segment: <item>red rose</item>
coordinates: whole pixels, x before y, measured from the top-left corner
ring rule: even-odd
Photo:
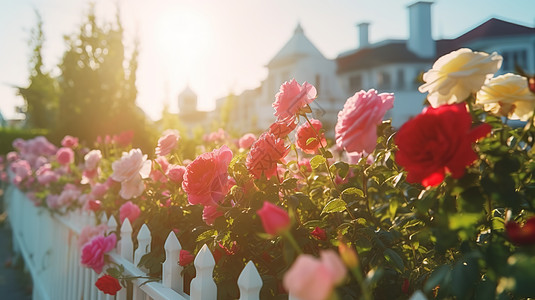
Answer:
[[[95,282],[95,286],[105,294],[114,295],[122,288],[117,278],[113,277],[109,275],[105,275],[101,277]]]
[[[260,217],[264,228],[266,232],[271,235],[277,235],[287,230],[291,225],[289,216],[287,212],[283,209],[271,203],[266,201],[261,209],[256,212]]]
[[[180,250],[179,257],[179,265],[184,266],[188,265],[189,264],[194,261],[195,257],[195,256],[190,253],[189,251],[185,250]]]
[[[323,229],[319,227],[316,227],[311,233],[312,236],[319,240],[327,240],[327,238],[326,231]]]
[[[296,136],[296,142],[297,146],[304,152],[310,154],[314,154],[320,146],[320,141],[318,141],[317,136],[322,128],[322,124],[319,120],[311,119],[310,123],[306,122],[297,129]],[[326,142],[324,133],[321,133],[321,145],[326,146]],[[307,143],[311,138],[316,138],[308,143]]]
[[[492,127],[487,124],[482,124],[475,127],[471,126],[472,120],[463,103],[453,105],[443,105],[436,108],[429,107],[420,114],[403,125],[395,137],[395,142],[399,149],[396,155],[396,162],[407,170],[407,182],[414,183],[420,183],[425,186],[438,186],[444,178],[446,172],[451,173],[452,178],[459,178],[464,175],[466,167],[473,163],[478,157],[472,148],[474,142],[490,133]]]
[[[520,245],[528,245],[535,244],[535,217],[530,217],[532,218],[528,219],[524,226],[521,226],[517,223],[513,221],[505,223],[505,228],[507,235],[511,241],[515,244]]]

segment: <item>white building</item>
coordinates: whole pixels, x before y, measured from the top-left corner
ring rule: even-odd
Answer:
[[[321,119],[325,127],[333,128],[336,121],[337,114],[345,101],[344,94],[338,82],[336,74],[336,61],[325,58],[306,36],[302,27],[298,24],[291,38],[267,64],[268,72],[267,78],[263,81],[259,87],[253,90],[248,90],[234,97],[234,103],[230,120],[234,121],[231,127],[237,130],[241,129],[246,131],[265,130],[275,121],[274,112],[272,105],[279,88],[284,82],[294,78],[301,84],[306,81],[314,85],[318,92],[318,96],[311,106],[315,117]],[[218,100],[217,107],[222,107],[222,101],[227,101],[225,97]]]
[[[335,60],[327,59],[307,38],[302,27],[298,24],[291,38],[267,64],[268,75],[258,88],[245,91],[231,98],[226,97],[218,100],[216,110],[220,110],[227,99],[232,99],[232,107],[228,125],[237,132],[260,131],[266,130],[274,120],[272,104],[280,85],[290,79],[295,78],[300,84],[306,81],[314,85],[318,91],[318,97],[312,106],[317,118],[321,119],[326,128],[334,128],[338,111],[342,109],[346,99],[361,90],[375,89],[379,92],[391,92],[395,94],[394,108],[387,113],[387,118],[392,118],[394,127],[398,127],[411,117],[420,113],[424,105],[426,95],[419,93],[417,89],[421,83],[418,79],[421,74],[431,68],[434,61],[440,56],[463,47],[467,47],[477,51],[491,52],[496,51],[505,58],[500,73],[512,72],[516,63],[528,73],[535,74],[535,28],[520,25],[493,18],[454,39],[433,40],[431,29],[432,20],[431,11],[432,2],[419,1],[408,6],[408,15],[409,37],[405,40],[385,40],[370,45],[368,38],[369,23],[358,24],[359,46],[355,49],[341,53]],[[332,138],[333,130],[327,130]]]

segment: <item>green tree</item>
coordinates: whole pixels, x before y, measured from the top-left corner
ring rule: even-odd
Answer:
[[[40,15],[36,10],[37,21],[37,25],[31,32],[31,36],[29,43],[32,50],[30,61],[30,70],[29,83],[28,87],[17,87],[18,93],[24,98],[25,102],[23,109],[26,115],[26,126],[33,128],[53,129],[57,115],[59,88],[56,79],[51,76],[50,73],[43,70],[43,64],[42,49],[45,40],[43,30],[43,22]]]
[[[68,48],[60,65],[61,75],[59,80],[62,93],[59,99],[59,129],[57,133],[61,136],[67,134],[75,135],[81,139],[90,142],[100,135],[109,134],[115,134],[128,130],[134,130],[134,145],[147,149],[154,146],[155,134],[145,115],[136,104],[137,91],[136,84],[136,73],[138,65],[138,44],[137,40],[128,59],[125,54],[125,46],[123,42],[124,31],[118,13],[115,21],[100,26],[97,22],[93,6],[91,6],[87,18],[80,27],[78,34],[71,37],[65,37]]]

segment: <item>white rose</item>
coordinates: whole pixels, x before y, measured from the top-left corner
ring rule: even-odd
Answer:
[[[528,82],[525,77],[510,73],[493,78],[485,84],[477,94],[476,103],[484,105],[484,109],[498,115],[520,120],[527,121],[535,109],[535,95],[528,89]]]
[[[451,104],[463,102],[470,94],[478,91],[487,79],[490,79],[493,75],[500,67],[502,63],[502,57],[496,53],[489,54],[482,52],[475,52],[467,48],[463,48],[440,57],[434,64],[431,70],[430,70],[423,75],[424,84],[419,87],[420,93],[429,92],[427,99],[433,108],[446,104]]]

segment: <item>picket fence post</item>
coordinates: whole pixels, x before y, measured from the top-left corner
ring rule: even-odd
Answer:
[[[190,300],[217,300],[217,288],[215,283],[213,279],[213,270],[215,266],[215,261],[212,254],[205,243],[198,253],[194,261],[194,265],[196,269],[196,277],[191,281],[190,290]]]
[[[259,300],[260,296],[260,291],[263,285],[262,280],[253,262],[249,261],[244,268],[241,273],[238,279],[238,284],[240,291],[240,300]]]
[[[151,234],[146,224],[143,224],[137,236],[138,246],[135,252],[134,257],[134,266],[144,272],[146,271],[146,268],[140,268],[138,265],[142,257],[149,252],[150,252]],[[145,295],[139,286],[133,286],[133,300],[140,300],[144,299],[144,295]]]
[[[120,232],[121,237],[119,247],[119,252],[120,256],[127,260],[127,261],[132,262],[133,258],[133,251],[132,232],[132,228],[129,219],[125,218],[121,227],[121,234]],[[117,300],[126,300],[127,298],[129,286],[128,286],[118,291],[117,296]]]
[[[182,273],[183,267],[179,265],[179,253],[182,248],[180,243],[178,239],[173,231],[171,231],[168,236],[164,245],[165,253],[166,258],[163,264],[162,271],[162,281],[163,285],[174,290],[175,291],[181,293],[184,291],[183,286],[183,280]]]

